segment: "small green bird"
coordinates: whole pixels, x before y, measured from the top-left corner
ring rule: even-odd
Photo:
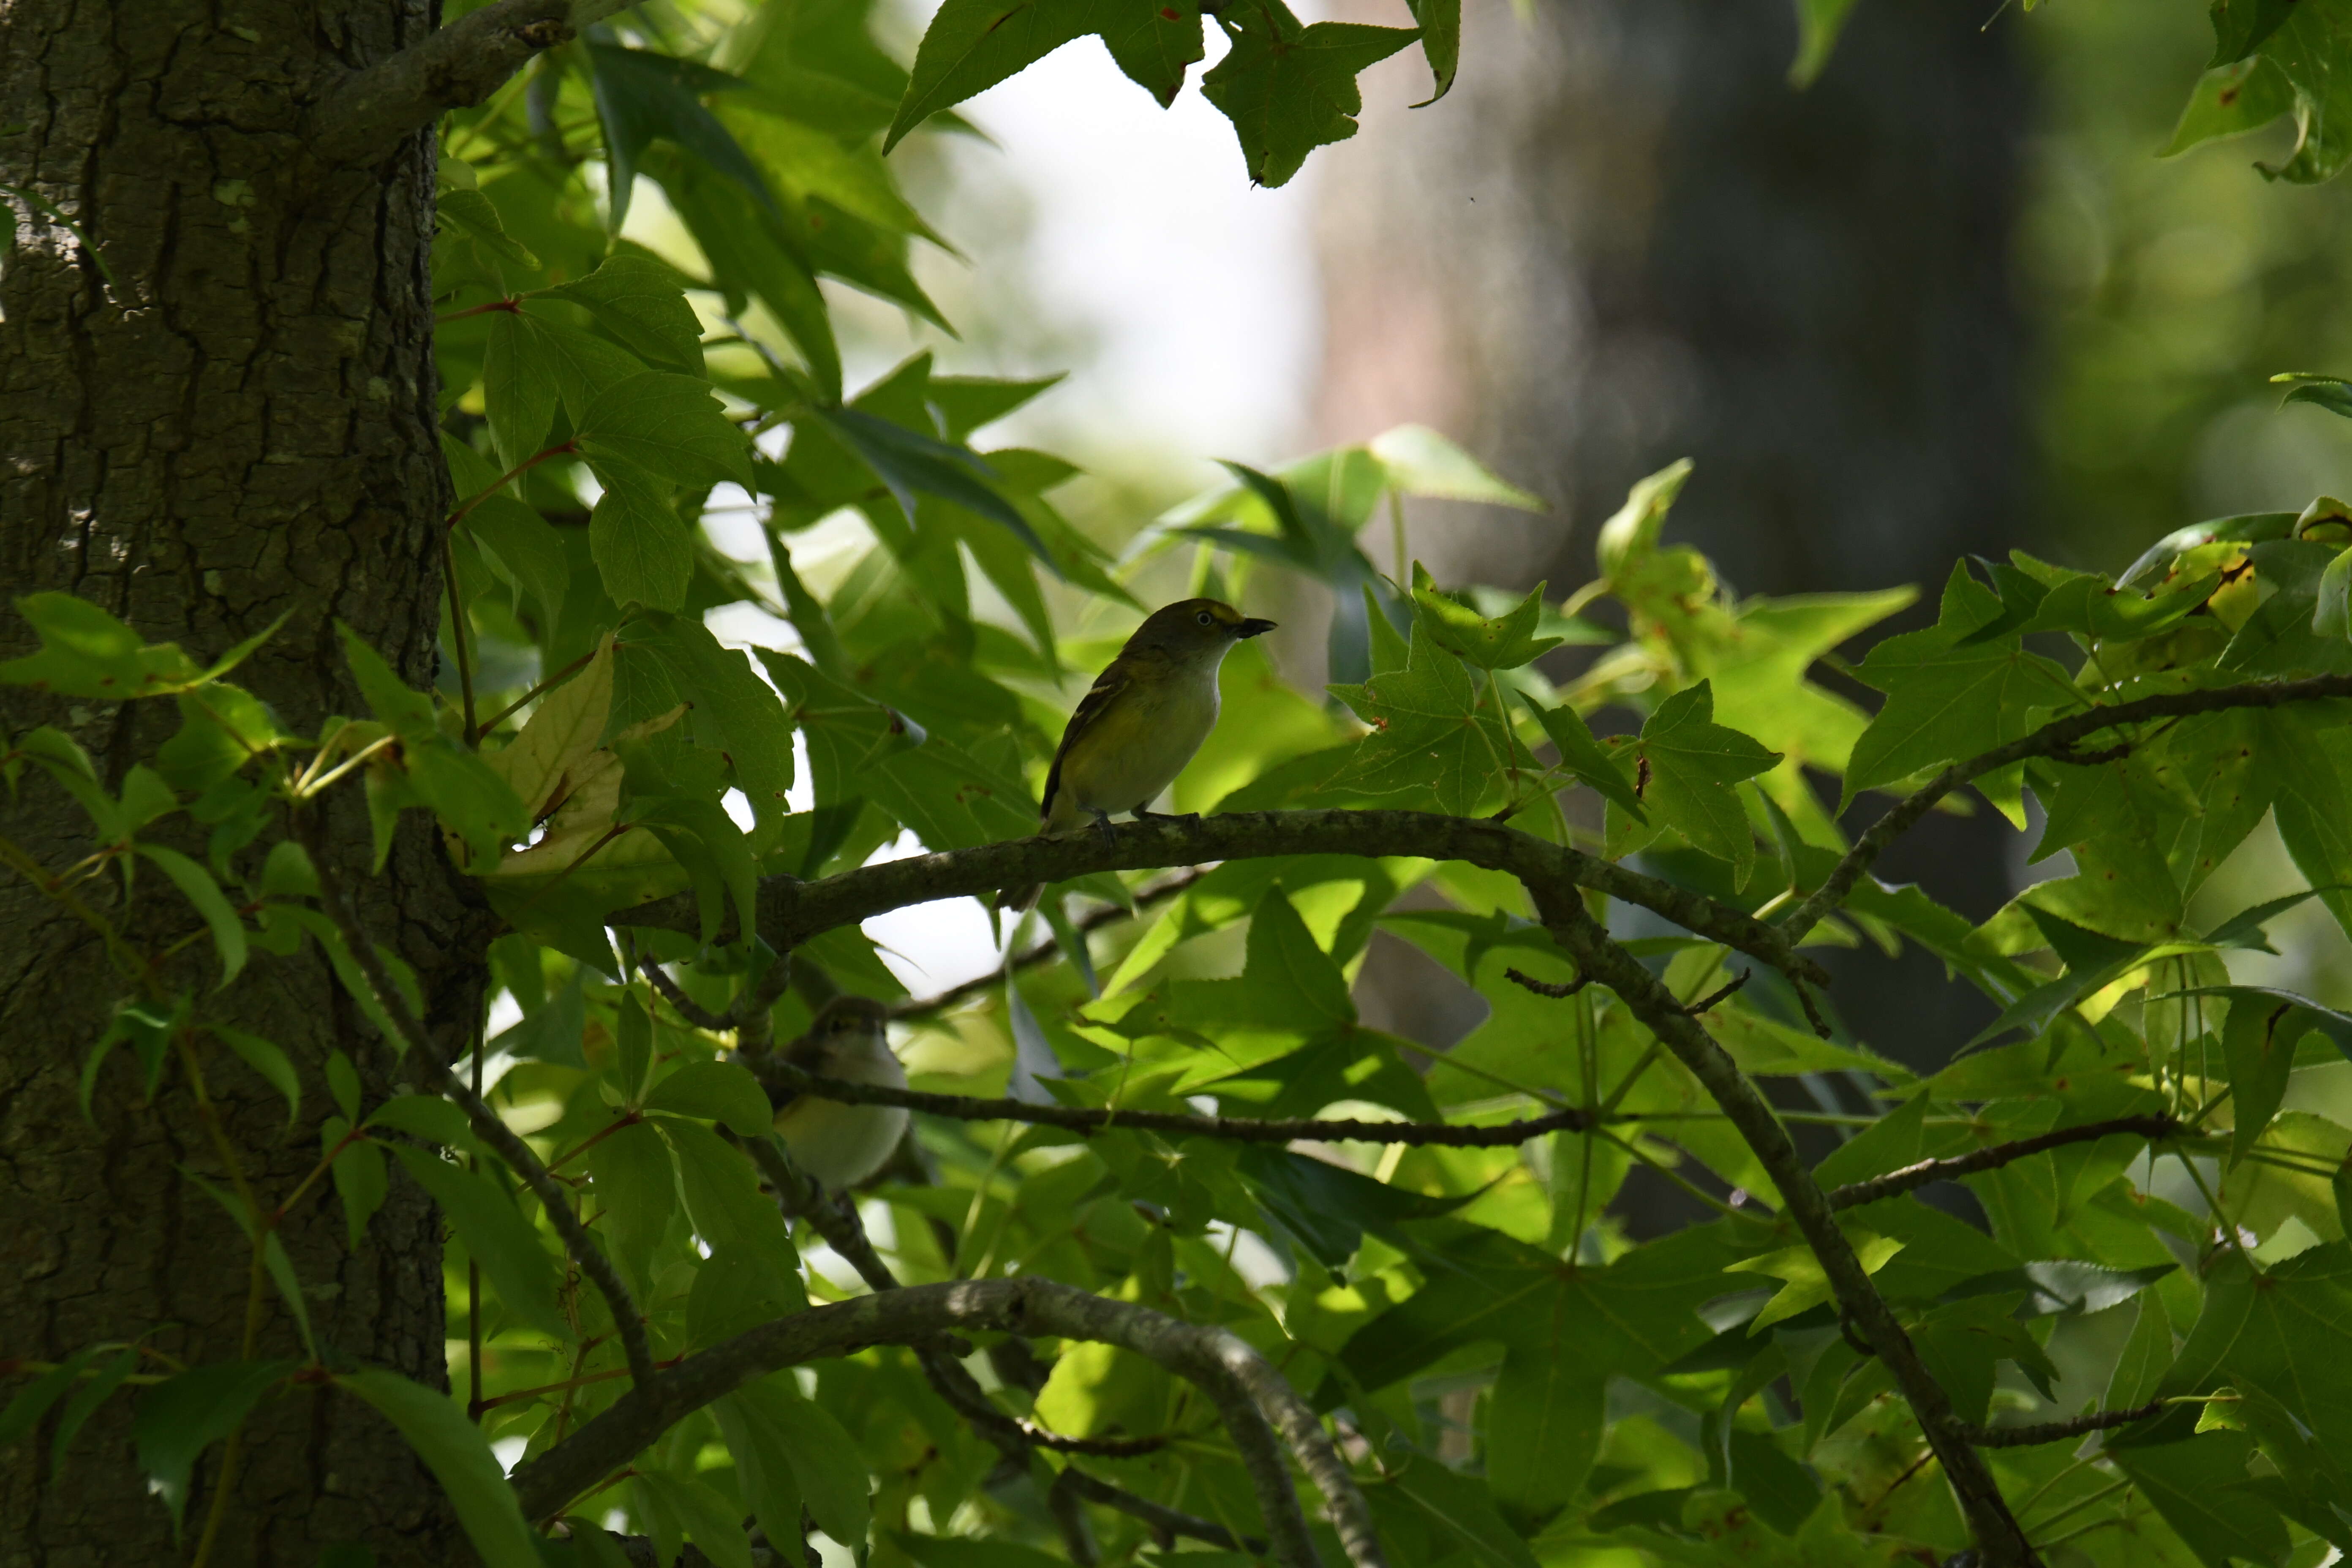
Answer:
[[[1071,717],[1048,773],[1041,812],[1044,837],[1067,837],[1090,822],[1108,830],[1110,815],[1125,810],[1139,820],[1150,816],[1150,805],[1171,784],[1212,731],[1220,710],[1218,668],[1234,644],[1275,629],[1273,621],[1244,617],[1231,606],[1211,598],[1192,598],[1166,605],[1146,619],[1094,683]],[[1027,908],[1038,889],[1034,886],[1000,894],[998,907]]]
[[[846,1190],[868,1179],[888,1161],[905,1133],[910,1117],[902,1107],[849,1104],[800,1094],[777,1110],[773,1123],[797,1169],[829,1190]],[[901,1089],[908,1087],[904,1070],[887,1044],[885,1005],[870,998],[843,994],[825,1002],[805,1033],[783,1048],[784,1061],[811,1074]]]

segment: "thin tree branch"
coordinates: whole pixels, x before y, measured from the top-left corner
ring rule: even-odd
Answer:
[[[793,1168],[774,1138],[746,1141],[744,1146],[779,1195],[784,1195],[787,1210],[807,1220],[873,1290],[895,1290],[903,1287],[873,1247],[853,1204],[845,1197],[836,1207]],[[1165,1437],[1080,1438],[1058,1434],[998,1410],[961,1364],[951,1361],[935,1371],[928,1355],[924,1363],[941,1398],[982,1428],[992,1428],[1023,1446],[1114,1458],[1138,1457],[1164,1447]],[[951,1368],[953,1376],[940,1375]]]
[[[2059,718],[2021,738],[1948,767],[1871,824],[1817,890],[1779,918],[1777,922],[1792,941],[1800,941],[1825,914],[1836,908],[1882,852],[1946,795],[1976,778],[2036,755],[2079,762],[2096,760],[2077,751],[2080,742],[2105,730],[2153,719],[2183,717],[2240,709],[2269,709],[2307,701],[2352,697],[2352,675],[2329,675],[2288,681],[2263,681],[2189,692],[2163,694]]]
[[[1166,1545],[1176,1536],[1191,1538],[1220,1550],[1264,1555],[1267,1548],[1263,1539],[1248,1536],[1238,1537],[1218,1523],[1158,1503],[1105,1482],[1071,1466],[1064,1469],[1052,1489],[1057,1490],[1066,1487],[1081,1499],[1127,1513],[1149,1525]]]
[[[375,946],[345,900],[339,876],[310,812],[297,811],[293,817],[295,831],[308,851],[320,884],[320,901],[387,1016],[402,1035],[415,1072],[429,1089],[444,1094],[463,1109],[477,1137],[500,1157],[540,1200],[572,1259],[605,1297],[636,1392],[644,1394],[648,1408],[660,1409],[662,1402],[644,1321],[624,1279],[590,1237],[572,1206],[569,1191],[551,1174],[526,1142],[510,1130],[472,1089],[411,1011],[404,995],[390,983]]]
[[[618,6],[592,0],[498,0],[344,79],[310,110],[310,147],[317,156],[331,164],[371,165],[395,151],[402,141],[453,109],[478,105],[534,55],[570,40],[579,27]]]
[[[1271,1523],[1276,1560],[1311,1565],[1316,1560],[1277,1449],[1253,1450],[1244,1433],[1278,1431],[1323,1493],[1328,1510],[1355,1568],[1386,1568],[1363,1497],[1312,1410],[1251,1347],[1224,1330],[1180,1322],[1135,1304],[1112,1301],[1040,1277],[910,1286],[824,1305],[769,1322],[684,1361],[664,1377],[659,1405],[635,1388],[565,1439],[518,1468],[512,1478],[527,1518],[541,1521],[620,1466],[679,1416],[773,1371],[877,1345],[917,1343],[960,1329],[1109,1342],[1146,1356],[1202,1387],[1229,1416],[1248,1415],[1236,1432]]]
[[[1133,1457],[1165,1446],[1161,1438],[1073,1438],[1051,1432],[998,1410],[958,1359],[920,1349],[917,1357],[935,1392],[1012,1461],[1025,1468],[1028,1447],[1113,1457]],[[1236,1539],[1221,1525],[1160,1505],[1068,1465],[1055,1482],[1048,1499],[1075,1563],[1093,1561],[1095,1546],[1074,1501],[1088,1500],[1124,1511],[1148,1523],[1166,1544],[1174,1535],[1189,1536],[1223,1550],[1265,1552],[1265,1543],[1253,1538]],[[793,1169],[774,1139],[748,1142],[745,1145],[791,1213],[806,1217],[876,1291],[898,1289],[902,1286],[873,1247],[852,1203],[830,1208],[821,1193]],[[1026,1348],[1026,1341],[1013,1338],[1003,1342]]]
[[[1096,872],[1316,853],[1457,860],[1513,875],[1529,886],[1573,883],[1651,910],[1690,931],[1742,952],[1806,984],[1827,984],[1827,971],[1794,950],[1791,931],[1672,884],[1494,822],[1407,811],[1329,809],[1310,811],[1219,814],[1193,820],[1160,816],[1064,838],[1033,837],[880,862],[810,883],[784,876],[762,879],[756,907],[759,933],[775,952],[787,952],[817,934],[902,907],[952,898],[991,896],[1002,888],[1064,881]],[[699,932],[699,913],[693,894],[681,894],[607,916],[608,923]],[[732,935],[731,911],[722,935]]]
[[[2007,1427],[1977,1427],[1969,1430],[1969,1441],[1980,1448],[2032,1446],[2069,1440],[2098,1431],[2130,1426],[2164,1413],[2169,1406],[2168,1401],[2159,1399],[2136,1408],[2093,1413],[2059,1422]]]
[[[1565,1000],[1582,991],[1591,982],[1588,976],[1580,976],[1572,982],[1546,982],[1528,975],[1514,966],[1505,970],[1505,979],[1534,994],[1556,1000]]]
[[[1350,1119],[1261,1119],[1033,1103],[1006,1098],[989,1099],[897,1089],[812,1075],[770,1054],[740,1058],[778,1101],[803,1093],[842,1103],[897,1106],[953,1120],[975,1121],[1013,1121],[1054,1126],[1087,1134],[1116,1128],[1210,1137],[1243,1142],[1284,1143],[1302,1140],[1475,1148],[1511,1147],[1553,1131],[1584,1131],[1596,1119],[1582,1108],[1566,1108],[1543,1116],[1486,1126]]]
[[[694,1001],[658,963],[639,957],[639,969],[650,984],[688,1024],[709,1032],[721,1033],[732,1030],[736,1026],[732,1018],[702,1006]]]
[[[1944,1468],[1989,1568],[2027,1568],[2040,1561],[2002,1497],[1997,1483],[1941,1387],[1867,1274],[1783,1126],[1756,1088],[1660,981],[1603,931],[1584,909],[1580,895],[1555,885],[1530,887],[1540,916],[1585,973],[1618,994],[1629,1009],[1700,1081],[1744,1138],[1781,1194],[1785,1208],[1826,1273],[1840,1307],[1890,1371]]]
[[[1133,891],[1133,910],[1113,905],[1096,911],[1076,923],[1075,930],[1081,940],[1098,931],[1125,921],[1190,889],[1208,873],[1198,867],[1180,875]],[[909,999],[890,1008],[890,1017],[902,1020],[929,1016],[949,1009],[972,996],[995,991],[1005,979],[1006,968],[1003,966],[926,997]],[[1011,961],[1011,972],[1021,973],[1055,958],[1061,952],[1059,940],[1047,940],[1033,946]]]
[[[1743,971],[1738,976],[1700,999],[1688,1005],[1684,1011],[1695,1017],[1705,1014],[1742,989],[1748,984],[1753,971]]]
[[[1963,1155],[1923,1161],[1864,1181],[1832,1189],[1824,1195],[1831,1209],[1842,1209],[1868,1204],[1931,1184],[1999,1167],[2051,1149],[2115,1135],[2134,1135],[2155,1142],[2175,1136],[2183,1129],[2171,1116],[2159,1113],[2125,1117],[2063,1129],[2025,1139],[1999,1143]]]

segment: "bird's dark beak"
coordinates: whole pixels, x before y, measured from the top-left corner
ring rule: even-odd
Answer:
[[[1255,637],[1276,628],[1277,623],[1265,619],[1248,618],[1240,622],[1235,630],[1236,637],[1243,639]]]

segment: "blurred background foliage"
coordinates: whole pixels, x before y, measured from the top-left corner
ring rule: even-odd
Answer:
[[[965,107],[981,138],[919,138],[892,155],[911,195],[963,254],[919,252],[913,265],[961,337],[865,302],[841,311],[847,351],[885,363],[911,339],[937,347],[944,365],[996,374],[1069,370],[1070,377],[1004,427],[1087,466],[1056,498],[1074,523],[1116,552],[1151,517],[1216,480],[1207,455],[1270,459],[1416,419],[1462,436],[1475,454],[1554,503],[1542,516],[1434,500],[1408,505],[1411,552],[1458,577],[1565,592],[1590,574],[1593,532],[1633,479],[1687,452],[1699,466],[1675,524],[1746,592],[1933,581],[1954,554],[2024,549],[2080,568],[2117,570],[2161,533],[2200,519],[2303,505],[2346,487],[2352,433],[2315,407],[2283,406],[2270,374],[2352,362],[2347,191],[2263,179],[2294,147],[2290,121],[2164,156],[2213,43],[2206,6],[2069,4],[1983,14],[1961,2],[1858,7],[1822,78],[1800,90],[1785,79],[1797,26],[1785,10],[1621,2],[1529,9],[1470,0],[1462,80],[1430,108],[1417,60],[1397,58],[1367,73],[1363,129],[1281,191],[1241,190],[1229,132],[1185,99],[1165,116],[1080,45]],[[2032,837],[1989,816],[1930,824],[1889,868],[1981,917],[2028,878]],[[2311,910],[2287,921],[2272,980],[2352,1001],[2335,924]],[[1055,114],[1084,121],[1153,172],[1165,199],[1137,198],[1111,162],[1058,143]],[[2267,830],[2226,873],[2216,897],[2255,897],[2285,866]],[[1170,357],[1150,296],[1191,297],[1205,348]],[[1304,306],[1324,323],[1318,342],[1220,331]],[[1920,1048],[1932,1060],[1982,1023],[1958,997]],[[1810,388],[1858,388],[1840,418],[1776,413]],[[1134,363],[1158,349],[1169,368],[1149,417],[1135,419]],[[1114,277],[1074,289],[1066,254],[1081,231]],[[1322,673],[1314,637],[1277,641],[1286,670],[1308,685]],[[1252,411],[1247,441],[1219,449],[1207,401]],[[1922,416],[1911,426],[1880,413],[1890,376],[1906,379]],[[1887,1009],[1937,977],[1877,965]],[[1391,23],[1388,6],[1345,3],[1301,14]],[[1437,1007],[1416,1021],[1442,1036],[1475,1022]],[[912,42],[925,5],[877,16]],[[1889,361],[1884,321],[1921,328]],[[1516,186],[1528,212],[1496,218],[1496,194]],[[1107,294],[1141,302],[1125,320],[1094,307]],[[1882,296],[1876,321],[1839,296]],[[1982,340],[1959,359],[1934,332]],[[1572,671],[1588,654],[1568,648],[1545,668]],[[1432,191],[1476,193],[1440,213]]]

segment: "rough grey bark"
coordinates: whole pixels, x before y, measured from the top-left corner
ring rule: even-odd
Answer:
[[[330,714],[365,712],[335,645],[334,621],[348,622],[415,685],[432,681],[439,595],[433,526],[445,510],[430,349],[431,142],[413,135],[376,168],[325,170],[306,157],[305,109],[349,73],[418,39],[433,24],[431,0],[251,0],[229,10],[128,0],[16,0],[0,8],[0,182],[41,198],[3,194],[16,238],[0,279],[0,586],[76,593],[204,661],[285,613],[286,626],[239,677],[300,731]],[[124,985],[90,934],[13,874],[0,876],[0,1355],[54,1360],[93,1340],[137,1338],[187,1362],[236,1357],[249,1253],[229,1217],[175,1170],[222,1174],[178,1076],[151,1105],[126,1054],[107,1066],[88,1121],[75,1103],[78,1069]],[[258,1413],[215,1563],[310,1566],[332,1543],[364,1541],[383,1566],[469,1560],[439,1489],[391,1427],[354,1402],[308,1389]],[[331,1188],[306,1199],[281,1233],[331,1353],[439,1384],[445,1375],[439,1224],[423,1195],[396,1174],[391,1197],[355,1252]],[[260,1195],[281,1198],[318,1158],[327,1049],[350,1050],[378,1093],[391,1068],[318,961],[260,954],[206,1010],[285,1044],[305,1073],[301,1120],[283,1136],[284,1104],[240,1064],[215,1053],[208,1079]],[[128,1397],[116,1397],[84,1428],[54,1487],[44,1442],[0,1452],[0,1565],[89,1565],[175,1561],[167,1519],[134,1469]],[[436,1016],[464,1017],[480,996],[482,927],[428,835],[404,837],[383,876],[369,878],[365,816],[348,801],[326,830],[370,929],[414,964]],[[114,783],[176,726],[168,703],[118,710],[0,688],[0,731],[51,722],[74,733]],[[0,832],[50,867],[64,867],[91,848],[87,819],[37,773],[0,807]],[[189,910],[144,877],[131,925],[153,948],[194,928]],[[208,989],[218,976],[202,942],[170,979]],[[272,1302],[261,1353],[299,1353],[289,1322]],[[27,651],[29,628],[0,608],[0,658]],[[190,1528],[207,1506],[219,1450],[198,1470]]]
[[[1990,6],[1953,0],[1860,5],[1823,78],[1801,92],[1786,84],[1796,33],[1789,0],[1562,0],[1516,16],[1507,0],[1468,0],[1461,79],[1446,100],[1408,112],[1393,106],[1427,96],[1427,72],[1407,55],[1388,62],[1359,138],[1328,152],[1319,220],[1329,332],[1318,418],[1328,439],[1359,439],[1407,418],[1435,425],[1554,505],[1549,517],[1431,503],[1412,515],[1412,547],[1444,577],[1568,588],[1592,576],[1595,531],[1637,479],[1684,455],[1697,460],[1667,535],[1705,548],[1740,594],[1867,589],[1918,582],[1930,605],[1956,558],[2025,543],[2024,336],[2007,283],[2012,216],[2030,103],[2010,16],[1985,28]],[[1942,983],[1933,960],[1889,965],[1873,956],[1838,968],[1837,1002],[1876,1046],[1908,1062],[1935,1062],[1980,1023],[1960,1005],[1923,1019],[1916,998]],[[1979,919],[2009,895],[2004,826],[1990,815],[1929,823],[1881,874],[1913,880]]]

